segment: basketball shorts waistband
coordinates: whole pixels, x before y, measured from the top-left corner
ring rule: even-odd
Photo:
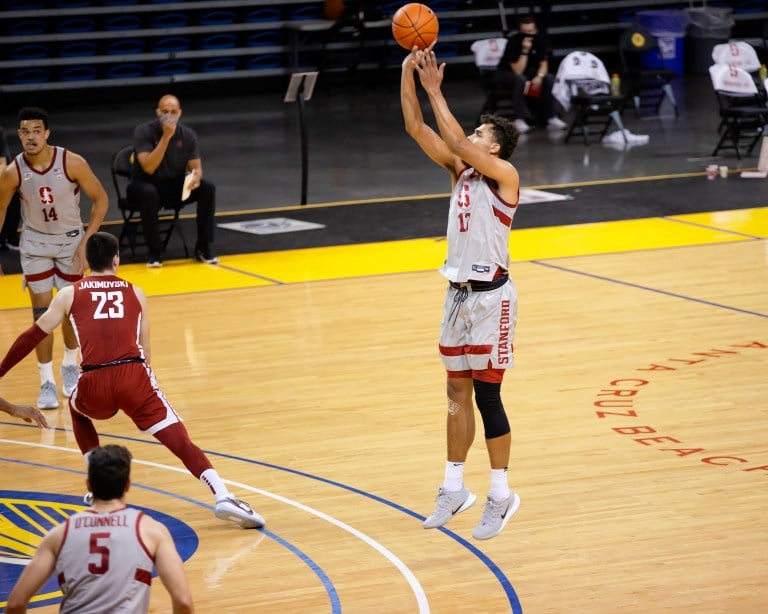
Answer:
[[[506,284],[509,278],[508,274],[503,275],[490,281],[480,281],[470,280],[466,282],[449,282],[451,288],[455,289],[468,288],[475,292],[482,292],[494,290],[501,287]]]
[[[123,364],[134,363],[141,363],[145,362],[144,358],[138,356],[134,357],[130,357],[107,362],[95,365],[81,365],[82,372],[86,372],[95,370],[119,365]]]

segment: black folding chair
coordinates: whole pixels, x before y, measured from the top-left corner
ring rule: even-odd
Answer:
[[[597,136],[598,142],[605,136],[612,122],[621,130],[625,141],[627,140],[621,116],[624,104],[624,97],[610,95],[610,85],[602,81],[591,79],[575,79],[566,81],[567,86],[571,88],[570,102],[573,109],[573,117],[564,141],[567,143],[572,135],[578,130],[581,134],[585,144],[589,146],[590,136]]]
[[[761,136],[766,136],[768,128],[768,109],[751,75],[744,70],[733,65],[715,64],[709,70],[712,83],[719,107],[720,127],[720,138],[712,154],[714,157],[722,149],[733,149],[739,161],[742,156],[742,147],[746,147],[746,154],[751,155]]]
[[[117,203],[123,218],[123,224],[119,238],[119,243],[121,247],[127,244],[131,251],[132,260],[136,260],[136,247],[146,247],[141,224],[141,207],[136,203],[130,201],[127,196],[127,186],[132,177],[134,158],[133,145],[125,145],[113,155],[111,166],[111,174],[117,197]],[[185,256],[189,256],[188,248],[179,219],[180,211],[184,207],[180,199],[179,202],[164,204],[159,213],[159,226],[163,249],[165,250],[174,231],[178,234],[184,250]]]
[[[642,116],[644,109],[653,109],[653,114],[658,116],[663,102],[666,98],[673,107],[675,115],[680,115],[670,81],[675,77],[675,71],[664,66],[657,38],[651,32],[641,27],[633,26],[626,29],[620,36],[618,48],[623,73],[622,82],[627,99],[631,99],[638,117]],[[650,56],[658,67],[644,67],[643,62]]]

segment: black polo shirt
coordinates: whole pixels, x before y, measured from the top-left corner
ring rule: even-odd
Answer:
[[[155,182],[181,178],[186,174],[187,161],[201,158],[196,132],[182,123],[178,123],[175,133],[171,138],[168,147],[161,163],[152,175],[148,175],[142,171],[139,164],[135,165],[137,178]],[[134,149],[136,153],[151,152],[157,145],[162,135],[162,127],[158,119],[140,124],[134,131]]]
[[[524,75],[528,81],[532,79],[538,74],[540,63],[544,60],[549,60],[552,53],[552,49],[548,37],[544,34],[540,33],[535,35],[528,58]],[[521,32],[515,32],[508,37],[504,53],[499,62],[497,70],[512,71],[510,64],[516,62],[521,56],[523,38],[532,36]]]

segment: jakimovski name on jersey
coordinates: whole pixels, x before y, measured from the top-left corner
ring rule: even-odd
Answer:
[[[125,288],[129,287],[128,281],[120,280],[103,281],[97,280],[85,280],[80,283],[80,288],[85,289],[94,289],[117,288]]]

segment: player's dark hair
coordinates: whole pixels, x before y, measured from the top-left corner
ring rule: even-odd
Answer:
[[[93,234],[88,240],[86,244],[86,259],[90,267],[93,272],[102,272],[112,266],[113,257],[119,253],[119,244],[117,238],[113,235],[109,233],[99,231]]]
[[[48,130],[48,113],[43,109],[38,107],[28,106],[30,107],[25,107],[20,110],[17,117],[19,125],[22,121],[29,120],[42,120],[45,129]]]
[[[534,16],[529,14],[522,16],[519,20],[519,25],[530,24],[536,25],[536,20]]]
[[[123,446],[111,444],[93,449],[89,454],[88,465],[88,478],[93,498],[105,501],[122,498],[129,483],[131,462],[132,456],[129,450]]]
[[[500,145],[499,156],[500,159],[508,159],[514,152],[517,146],[519,134],[512,121],[504,117],[495,115],[485,114],[480,117],[480,124],[490,124],[492,127],[492,131],[495,142]]]

